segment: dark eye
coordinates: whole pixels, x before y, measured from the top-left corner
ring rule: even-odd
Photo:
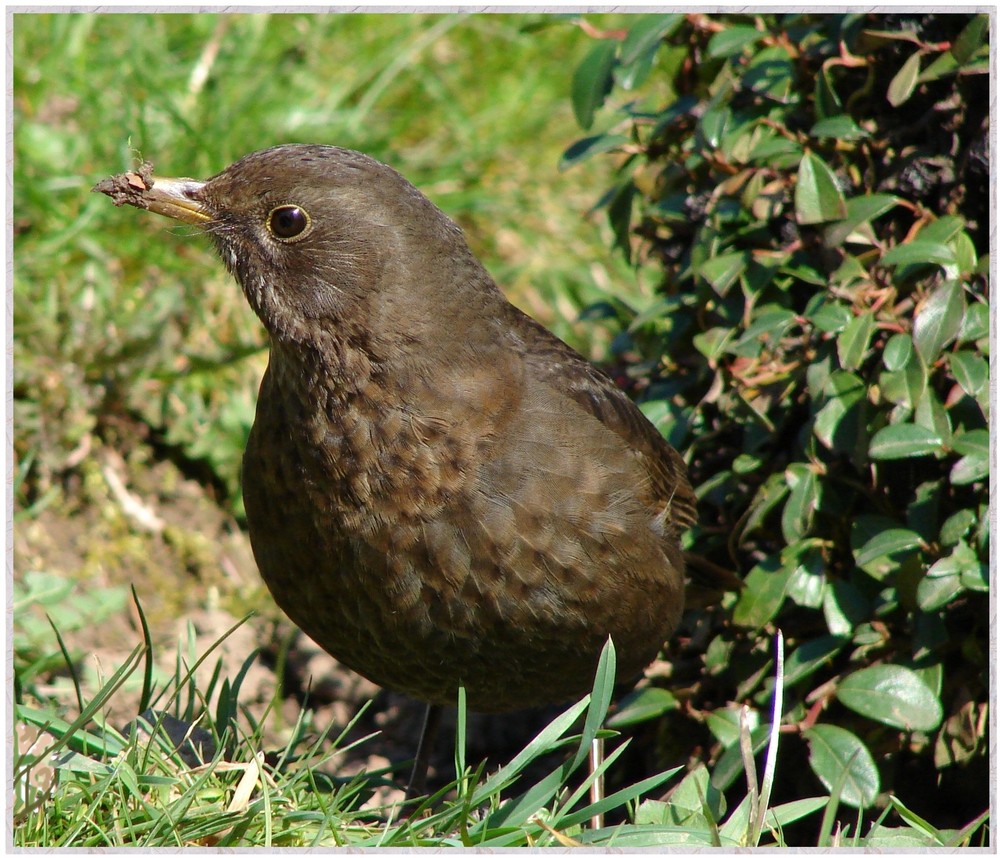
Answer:
[[[302,237],[309,227],[311,222],[308,213],[297,205],[283,205],[272,210],[268,217],[268,228],[274,237],[280,240],[287,241],[295,240]]]

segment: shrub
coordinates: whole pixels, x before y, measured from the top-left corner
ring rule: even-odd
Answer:
[[[753,721],[769,721],[774,632],[780,627],[787,641],[786,738],[777,776],[788,791],[810,794],[842,784],[841,803],[858,809],[886,805],[888,792],[946,824],[963,823],[987,804],[989,383],[988,234],[989,19],[987,15],[695,15],[639,15],[624,31],[599,32],[573,79],[573,109],[589,135],[568,147],[564,167],[600,154],[614,163],[614,180],[597,205],[606,211],[618,250],[660,285],[650,305],[591,308],[621,321],[616,357],[627,363],[645,412],[686,456],[699,500],[700,522],[686,537],[689,552],[740,572],[745,587],[708,607],[691,606],[684,635],[670,646],[671,689],[689,705],[660,707],[661,754],[686,754],[700,745],[716,762],[712,784],[724,791],[736,779],[735,705],[749,702]]]

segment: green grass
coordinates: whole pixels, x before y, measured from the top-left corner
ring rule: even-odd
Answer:
[[[822,813],[817,845],[868,847],[952,846],[982,842],[986,813],[958,832],[938,830],[896,800],[872,822],[859,815],[857,827],[833,828],[840,786],[828,797],[805,798],[771,807],[767,798],[779,750],[778,731],[772,731],[759,792],[747,723],[742,724],[739,742],[747,748],[744,769],[750,788],[746,798],[729,812],[702,765],[681,778],[681,767],[657,774],[594,802],[587,799],[593,778],[615,764],[629,742],[620,743],[596,773],[580,776],[594,738],[617,735],[603,727],[615,681],[615,653],[610,641],[602,655],[591,694],[554,719],[507,764],[489,773],[465,764],[464,700],[460,691],[454,780],[403,815],[400,806],[371,804],[373,790],[384,783],[389,771],[369,771],[348,778],[331,776],[327,771],[342,751],[350,723],[338,735],[312,729],[307,710],[302,711],[283,749],[264,753],[264,723],[280,704],[276,698],[259,721],[245,717],[238,706],[241,684],[254,659],[251,653],[235,677],[223,676],[220,661],[204,688],[192,682],[198,666],[210,661],[225,636],[189,660],[178,654],[175,673],[161,681],[153,680],[153,646],[148,632],[91,698],[78,688],[79,709],[71,714],[24,703],[17,703],[14,760],[14,846],[154,847],[467,846],[724,847],[784,845],[783,826]],[[103,717],[117,690],[134,674],[143,680],[142,719],[118,731]],[[520,778],[525,768],[538,759],[547,761],[550,773],[532,784]],[[595,828],[590,822],[600,814],[626,809],[628,822]],[[672,788],[666,800],[641,800],[669,784]],[[889,810],[896,810],[905,826],[884,826]],[[782,679],[780,665],[776,679],[776,709],[780,709]],[[161,726],[173,718],[182,730],[172,735]],[[196,745],[187,737],[199,730]]]

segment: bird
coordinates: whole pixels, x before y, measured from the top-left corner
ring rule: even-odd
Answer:
[[[462,685],[470,711],[502,712],[580,699],[590,690],[601,650],[610,636],[616,647],[619,682],[634,682],[676,630],[684,608],[685,572],[680,537],[696,520],[696,501],[683,459],[618,386],[572,348],[508,301],[453,221],[395,169],[363,153],[326,144],[286,144],[250,153],[207,180],[156,177],[150,165],[99,182],[94,191],[204,229],[269,336],[269,357],[243,459],[242,484],[250,542],[259,571],[275,601],[294,623],[338,661],[384,688],[407,694],[429,705],[407,796],[424,789],[428,750],[442,706],[453,705]]]

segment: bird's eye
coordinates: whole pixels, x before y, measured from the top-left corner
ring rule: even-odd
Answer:
[[[269,230],[274,237],[285,242],[289,242],[301,239],[307,232],[311,224],[311,220],[307,212],[299,206],[293,205],[282,205],[272,210],[268,216],[267,225]]]

